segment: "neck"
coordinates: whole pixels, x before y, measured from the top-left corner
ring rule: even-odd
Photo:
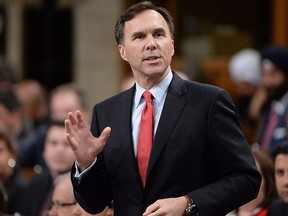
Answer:
[[[167,76],[171,69],[170,70],[170,66],[166,69],[165,73],[158,74],[152,75],[141,74],[133,73],[136,80],[139,85],[143,88],[147,90],[149,90],[154,87],[154,86],[158,84]]]

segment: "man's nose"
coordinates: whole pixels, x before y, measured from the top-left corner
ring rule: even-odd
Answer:
[[[157,45],[154,37],[151,35],[152,36],[148,36],[147,39],[146,49],[151,50],[153,50],[157,48]]]

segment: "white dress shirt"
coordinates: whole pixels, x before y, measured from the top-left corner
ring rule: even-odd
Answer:
[[[160,118],[164,104],[167,94],[168,87],[172,81],[173,75],[171,70],[164,79],[159,83],[149,90],[152,95],[153,95],[154,117],[154,136],[156,133],[157,129]],[[132,127],[133,145],[135,157],[137,156],[137,150],[138,136],[140,127],[141,115],[145,104],[145,100],[142,96],[146,89],[143,89],[136,81],[136,90],[133,103],[132,110]],[[97,156],[94,162],[88,167],[80,173],[76,163],[75,162],[76,170],[75,176],[79,183],[81,179],[81,176],[87,172],[94,165],[97,160]]]
[[[154,117],[154,136],[156,133],[159,121],[161,115],[165,100],[167,94],[167,90],[173,76],[171,70],[166,77],[159,83],[148,91],[153,95]],[[137,82],[136,85],[136,89],[132,110],[132,128],[133,144],[135,157],[137,154],[137,145],[140,126],[141,117],[142,111],[145,105],[145,100],[142,96],[143,94],[146,90],[141,87]]]

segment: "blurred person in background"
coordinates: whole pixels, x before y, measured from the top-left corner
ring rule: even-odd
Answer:
[[[1,128],[6,131],[11,137],[15,150],[18,151],[19,148],[25,140],[29,138],[34,132],[32,125],[25,121],[24,111],[22,106],[21,103],[16,95],[12,90],[8,90],[0,89],[0,128]]]
[[[12,143],[8,134],[1,130],[0,131],[0,181],[4,187],[5,191],[7,195],[7,209],[6,213],[13,214],[20,211],[23,205],[22,198],[24,190],[27,186],[28,182],[25,178],[20,175],[18,171],[16,153],[13,148]]]
[[[26,175],[32,176],[37,172],[42,170],[34,170],[29,166],[23,162],[22,156],[28,152],[21,152],[23,148],[28,145],[28,146],[32,143],[31,139],[32,140],[36,139],[42,132],[43,134],[46,129],[49,122],[49,111],[47,93],[45,88],[38,81],[29,79],[24,79],[26,80],[22,80],[15,84],[13,89],[15,93],[22,105],[24,113],[24,121],[32,127],[34,131],[29,137],[22,141],[21,145],[18,150],[17,154],[19,158],[19,163],[21,166],[22,171],[26,173]],[[36,158],[44,163],[43,160],[42,155],[37,154],[36,151],[32,154],[27,154],[26,156],[30,161]]]
[[[50,211],[49,212],[49,216],[92,216],[92,214],[90,214],[83,210],[80,206],[76,201],[74,197],[72,184],[70,178],[70,171],[69,173],[63,174],[59,176],[55,179],[54,184],[55,185],[52,197],[52,207]],[[113,216],[113,207],[107,207],[102,213],[96,214],[93,216]]]
[[[14,85],[14,91],[22,105],[23,109],[24,109],[25,119],[30,122],[33,126],[35,130],[36,130],[43,125],[47,125],[49,118],[49,111],[47,94],[46,90],[42,84],[35,80],[29,79],[25,80],[20,81]]]
[[[257,125],[253,118],[250,116],[249,109],[252,97],[257,90],[260,84],[261,80],[261,65],[260,67],[261,57],[260,52],[254,49],[246,48],[236,53],[230,58],[229,65],[229,73],[232,80],[234,84],[236,89],[237,101],[235,101],[235,105],[239,113],[240,119],[245,136],[250,144],[255,142]]]
[[[287,123],[288,115],[287,117],[288,99],[288,51],[286,48],[274,45],[271,45],[264,48],[261,55],[262,76],[262,80],[261,85],[265,90],[267,94],[267,98],[263,100],[262,107],[262,116],[257,143],[263,150],[271,151],[281,143],[287,140]]]
[[[58,86],[50,92],[49,103],[49,121],[64,121],[66,117],[69,110],[75,110],[79,109],[84,114],[87,125],[90,121],[89,113],[87,109],[86,98],[85,94],[80,87],[73,83],[61,84],[63,85]],[[19,161],[22,167],[27,167],[36,168],[36,172],[41,172],[41,170],[46,168],[47,166],[43,157],[42,152],[43,147],[47,130],[47,124],[45,124],[37,130],[35,136],[24,142],[20,147],[18,153]]]
[[[63,121],[51,121],[48,127],[43,148],[43,157],[47,166],[42,173],[33,177],[29,184],[25,193],[25,198],[22,202],[25,204],[24,208],[22,212],[25,215],[34,216],[38,216],[50,209],[52,205],[52,201],[51,199],[53,188],[53,182],[56,177],[71,170],[72,163],[76,160],[72,150],[67,142],[66,137],[66,133]]]
[[[269,207],[268,209],[267,216],[280,216],[288,215],[288,142],[286,141],[276,147],[272,153],[272,157],[274,162],[274,173],[277,191],[279,196],[279,199],[275,200]]]
[[[15,77],[15,72],[12,68],[6,61],[4,58],[0,58],[0,89],[4,89],[9,90],[13,89],[15,83],[17,83],[16,76]]]
[[[239,216],[266,216],[268,207],[270,206],[272,202],[278,198],[277,189],[276,191],[274,176],[274,165],[271,157],[266,151],[260,150],[255,150],[257,151],[253,151],[253,153],[256,163],[257,167],[259,170],[262,176],[262,180],[259,192],[257,198],[242,206],[238,209],[234,215]],[[228,215],[232,216],[232,214]]]
[[[85,123],[89,124],[90,122],[90,117],[89,112],[87,109],[86,95],[85,94],[80,87],[73,83],[67,83],[69,84],[64,84],[59,86],[52,90],[51,94],[50,95],[50,101],[49,103],[51,119],[54,120],[65,120],[67,116],[67,113],[72,110],[76,111],[77,110],[81,110],[82,113],[83,111],[83,118],[85,122]]]
[[[7,212],[7,200],[8,202],[7,198],[8,200],[7,195],[5,189],[2,184],[1,182],[0,184],[0,214],[1,216],[5,216],[5,215]]]

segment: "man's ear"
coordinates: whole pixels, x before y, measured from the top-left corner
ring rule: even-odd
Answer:
[[[124,46],[120,44],[119,46],[118,44],[118,48],[120,55],[123,60],[127,61],[126,54]]]

